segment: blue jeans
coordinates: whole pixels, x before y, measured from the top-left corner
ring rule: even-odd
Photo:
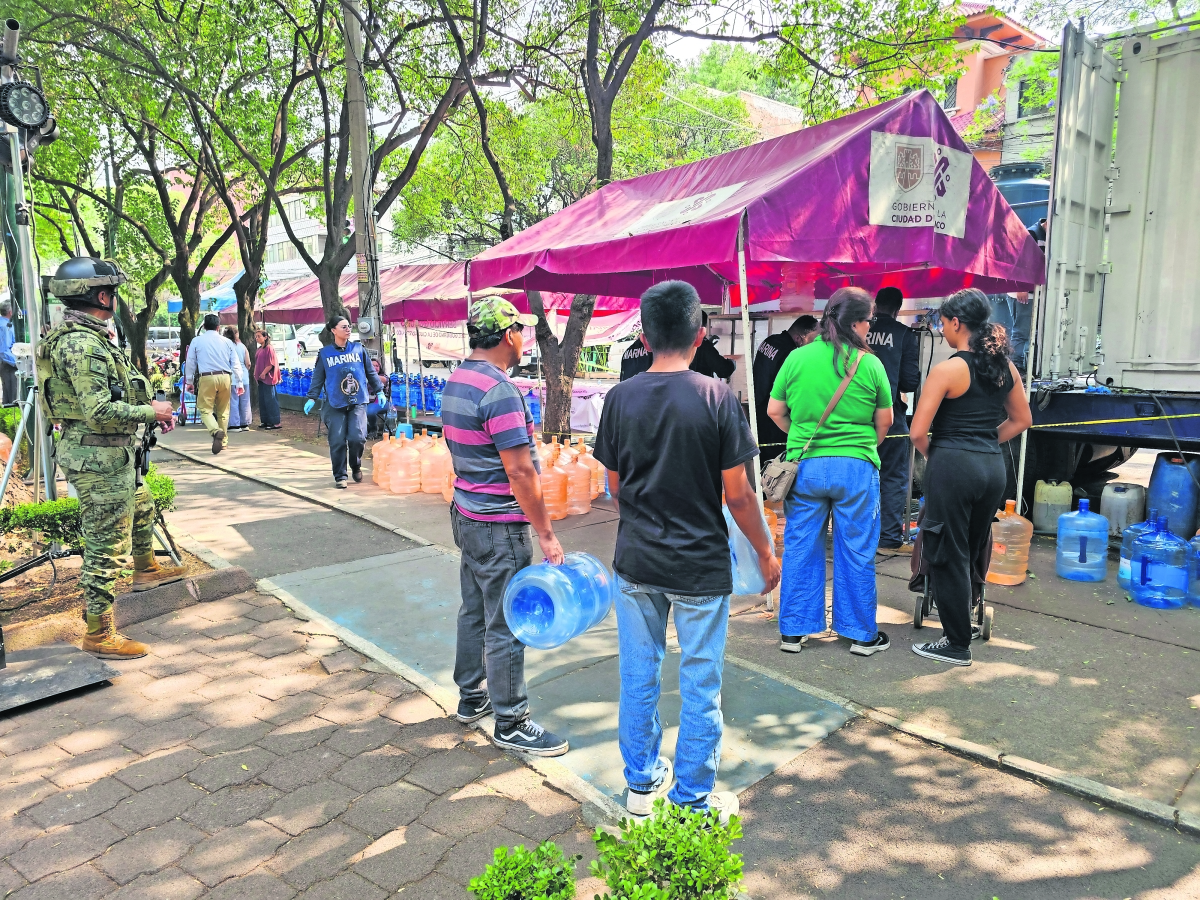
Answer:
[[[780,632],[788,637],[820,633],[826,630],[825,609],[826,568],[825,555],[825,524],[832,511],[834,544],[833,628],[840,636],[859,641],[871,641],[877,635],[875,561],[880,532],[879,474],[872,463],[855,458],[834,456],[802,460],[795,482],[785,502],[786,521],[779,610]]]
[[[729,608],[729,596],[689,597],[647,590],[618,576],[620,592],[616,605],[621,686],[619,714],[619,746],[625,766],[624,775],[630,789],[646,792],[656,789],[667,772],[658,762],[663,732],[658,711],[668,612],[674,606],[674,622],[681,651],[680,672],[681,714],[674,762],[676,782],[667,798],[673,803],[703,810],[714,786],[720,758],[722,733],[721,690]]]
[[[367,430],[365,406],[360,404],[338,408],[326,403],[322,414],[328,431],[328,441],[331,453],[331,463],[335,480],[343,480],[347,478],[347,464],[352,472],[360,471]]]

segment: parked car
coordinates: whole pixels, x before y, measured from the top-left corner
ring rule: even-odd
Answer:
[[[171,350],[178,351],[180,347],[180,329],[176,326],[153,326],[148,329],[146,346],[148,351],[166,351]]]
[[[305,352],[302,343],[297,336],[297,330],[293,325],[287,324],[267,323],[263,326],[266,330],[281,366],[295,367],[302,364],[302,358]]]

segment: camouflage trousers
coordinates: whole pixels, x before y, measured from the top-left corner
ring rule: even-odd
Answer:
[[[69,483],[75,488],[79,498],[84,552],[80,581],[89,614],[100,615],[110,610],[114,601],[115,583],[129,553],[139,556],[153,551],[152,530],[155,518],[154,500],[146,487],[135,488],[134,447],[102,447],[80,446],[73,435],[67,434],[58,444],[58,461]]]

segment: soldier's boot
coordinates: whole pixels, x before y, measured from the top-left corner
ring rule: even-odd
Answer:
[[[144,644],[124,637],[116,631],[114,614],[111,609],[107,612],[99,615],[88,613],[86,617],[88,626],[88,631],[83,640],[81,650],[103,659],[134,659],[146,656],[150,649]]]
[[[134,570],[132,592],[140,592],[178,581],[185,577],[185,571],[183,567],[168,566],[159,566],[152,552],[134,556]]]

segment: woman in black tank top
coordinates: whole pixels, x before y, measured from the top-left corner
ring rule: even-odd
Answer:
[[[991,524],[1002,502],[1007,478],[999,446],[1024,432],[1033,422],[1019,374],[1009,359],[1009,341],[1003,327],[989,321],[991,307],[986,295],[976,289],[966,289],[949,297],[940,309],[944,339],[958,352],[930,370],[912,421],[912,443],[928,460],[924,479],[925,505],[922,527],[922,556],[943,626],[943,636],[939,641],[912,645],[915,654],[962,667],[971,663],[971,565],[990,539]]]

